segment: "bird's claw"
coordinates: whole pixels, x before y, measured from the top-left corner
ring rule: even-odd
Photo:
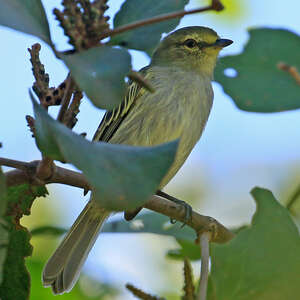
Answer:
[[[183,206],[185,210],[185,214],[184,221],[181,227],[181,228],[185,226],[187,223],[187,222],[191,221],[192,217],[192,207],[184,201],[177,199],[175,199],[170,200],[178,204]],[[177,220],[170,218],[170,222],[171,224],[175,224]]]

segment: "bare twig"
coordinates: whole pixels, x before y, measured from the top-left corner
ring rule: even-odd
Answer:
[[[91,190],[92,188],[83,174],[63,168],[54,165],[52,171],[51,177],[43,180],[43,181],[36,176],[36,171],[40,161],[34,161],[29,163],[25,162],[19,162],[15,163],[22,169],[9,171],[5,173],[7,186],[14,186],[25,183],[42,185],[41,184],[59,183],[81,188],[85,191]],[[194,211],[192,211],[192,219],[185,223],[197,232],[211,232],[211,242],[224,243],[228,241],[234,237],[234,234],[216,220],[210,217],[201,215]],[[185,221],[185,211],[182,205],[174,203],[159,196],[154,195],[145,203],[144,207],[156,212],[163,214],[173,219],[183,222]],[[0,157],[0,165],[12,165],[10,161]]]
[[[289,210],[291,210],[292,207],[297,200],[298,198],[299,200],[300,194],[300,184],[293,193],[287,203],[286,208]]]
[[[206,300],[207,296],[208,274],[209,276],[209,250],[210,232],[203,232],[200,236],[201,257],[201,271],[198,289],[196,297],[196,300]]]
[[[134,71],[130,71],[130,73],[126,76],[131,80],[137,82],[138,84],[146,89],[152,93],[156,92],[155,91],[155,90],[151,84],[138,72]]]
[[[217,243],[223,243],[227,242],[233,238],[234,234],[212,217],[201,215],[194,211],[192,211],[192,217],[187,221],[185,217],[186,215],[184,207],[181,205],[165,199],[157,195],[153,195],[144,205],[144,207],[156,212],[163,214],[171,218],[184,223],[192,228],[197,232],[211,232],[211,237],[210,241]]]
[[[29,163],[16,160],[9,159],[0,157],[0,166],[5,166],[14,168],[26,171],[29,166]]]
[[[61,105],[60,110],[58,114],[57,120],[61,122],[63,122],[64,117],[69,105],[72,94],[73,93],[74,83],[71,77],[70,78],[70,74],[68,74],[68,76],[66,80],[64,81],[65,85],[65,90]]]
[[[164,21],[171,19],[183,17],[185,15],[199,13],[212,10],[219,11],[223,10],[225,8],[219,0],[212,0],[212,1],[211,5],[205,7],[189,10],[184,10],[166,14],[161,15],[151,18],[127,24],[105,32],[101,35],[101,39],[119,34],[133,29],[152,24]]]

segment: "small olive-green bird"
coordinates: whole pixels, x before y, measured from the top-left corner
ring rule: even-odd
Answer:
[[[159,189],[163,188],[173,177],[183,164],[199,139],[207,121],[213,102],[213,93],[211,82],[218,55],[221,49],[231,44],[231,40],[220,38],[214,30],[204,27],[194,26],[180,29],[170,34],[162,40],[154,52],[149,66],[143,68],[140,72],[154,88],[155,92],[151,93],[134,82],[129,84],[126,97],[119,107],[106,113],[94,137],[94,141],[100,141],[117,144],[125,144],[139,146],[151,146],[179,139],[178,149],[174,162],[160,184]],[[78,278],[81,269],[100,232],[102,225],[111,212],[100,207],[92,197],[44,268],[43,273],[43,286],[52,286],[54,294],[60,294],[71,290]]]

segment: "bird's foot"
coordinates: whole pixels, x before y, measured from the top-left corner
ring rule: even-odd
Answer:
[[[184,220],[182,227],[186,225],[188,221],[191,221],[192,217],[192,207],[184,201],[182,200],[180,200],[166,193],[161,191],[157,191],[157,195],[158,195],[167,199],[171,201],[184,207],[185,211],[185,215]],[[177,220],[170,218],[170,222],[175,225],[176,221]]]
[[[184,227],[187,223],[189,221],[192,219],[192,210],[193,210],[191,206],[187,203],[185,201],[174,198],[175,199],[168,199],[171,201],[184,207],[185,211],[184,221],[182,226],[180,227]],[[176,220],[174,219],[170,219],[170,222],[173,224],[177,223],[176,222]]]

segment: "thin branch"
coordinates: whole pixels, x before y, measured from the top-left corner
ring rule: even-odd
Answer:
[[[27,165],[27,171],[21,170],[14,170],[8,171],[4,173],[6,177],[6,183],[8,187],[27,183],[32,184],[43,184],[58,183],[72,186],[81,188],[85,190],[91,190],[91,187],[86,179],[83,174],[65,168],[54,166],[53,172],[51,178],[49,178],[43,182],[42,182],[35,177],[36,171],[40,161],[35,161],[28,163],[22,163]],[[2,158],[0,158],[0,166],[1,162]]]
[[[154,93],[155,91],[154,87],[138,72],[134,71],[130,71],[128,75],[127,76],[129,79],[136,82],[141,86],[148,90],[149,92]]]
[[[127,24],[105,32],[101,35],[101,39],[105,39],[104,38],[113,36],[133,29],[152,24],[164,21],[171,19],[183,17],[183,16],[191,14],[199,13],[212,10],[219,11],[223,10],[225,8],[219,0],[212,0],[212,1],[211,5],[205,7],[189,10],[184,10],[166,14],[161,15],[151,18]]]
[[[198,289],[196,297],[196,300],[206,300],[207,296],[208,274],[209,276],[209,248],[210,236],[210,232],[203,232],[200,236],[201,257],[201,271]]]
[[[192,217],[187,222],[185,219],[185,211],[184,207],[180,204],[175,203],[165,199],[157,195],[153,195],[144,205],[144,207],[156,212],[163,214],[171,218],[181,222],[185,222],[189,226],[197,232],[211,232],[211,242],[219,243],[223,243],[227,242],[233,238],[234,234],[212,217],[201,215],[194,211],[192,211]]]
[[[29,163],[15,160],[5,158],[1,158],[0,156],[0,166],[5,166],[14,168],[26,171],[29,166]]]
[[[286,208],[289,210],[291,210],[292,207],[297,200],[300,196],[300,184],[293,193],[287,203]]]
[[[66,80],[66,89],[63,97],[61,106],[60,110],[58,114],[57,120],[61,122],[63,121],[65,114],[68,108],[69,104],[73,91],[74,83],[71,77],[70,78],[70,74],[68,74],[68,76]]]
[[[41,161],[32,161],[34,162],[27,163],[17,162],[20,167],[26,167],[26,171],[22,170],[13,170],[5,173],[7,186],[13,186],[26,183],[40,185],[54,183],[59,183],[81,188],[86,192],[92,188],[86,179],[83,174],[60,167],[54,165],[52,170],[53,170],[51,177],[44,180],[42,180],[36,177],[36,170],[40,162]],[[197,232],[210,232],[211,236],[211,242],[224,243],[230,240],[234,237],[234,234],[213,218],[201,215],[194,211],[192,211],[192,218],[185,223]],[[154,195],[145,203],[144,207],[156,212],[163,214],[173,219],[183,222],[185,221],[185,209],[180,205],[156,195]],[[9,162],[5,159],[0,158],[0,162]],[[1,164],[5,165],[7,164],[3,163]]]

